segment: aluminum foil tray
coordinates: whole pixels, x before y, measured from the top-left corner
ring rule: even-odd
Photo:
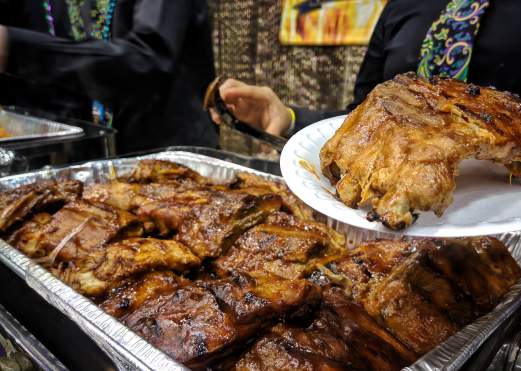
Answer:
[[[44,119],[12,112],[4,110],[0,110],[0,128],[4,129],[9,133],[10,137],[0,138],[0,144],[13,142],[17,141],[52,138],[57,138],[75,136],[79,136],[83,134],[83,129],[79,127],[67,125]]]
[[[120,370],[187,370],[184,366],[175,361],[148,343],[114,318],[105,313],[92,302],[79,294],[14,248],[0,239],[0,261],[20,276],[40,295],[80,326],[109,356]],[[230,179],[239,171],[250,172],[271,180],[282,180],[276,176],[210,157],[183,151],[167,151],[156,154],[139,157],[99,161],[58,169],[54,169],[13,176],[0,179],[0,189],[3,190],[45,179],[75,179],[85,182],[100,182],[118,175],[128,174],[140,159],[160,159],[173,161],[190,167],[205,176],[224,181]],[[511,289],[502,302],[493,311],[467,326],[405,370],[455,370],[460,368],[490,335],[508,318],[521,307],[521,280]],[[321,219],[337,230],[348,233],[348,240],[352,243],[365,239],[380,237],[397,238],[396,234],[385,235],[347,229],[342,225],[319,215]],[[508,247],[517,262],[521,264],[521,233],[516,232],[498,236]]]

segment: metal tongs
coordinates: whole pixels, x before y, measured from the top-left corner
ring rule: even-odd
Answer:
[[[229,110],[220,95],[219,88],[226,79],[222,76],[215,79],[208,87],[205,94],[204,103],[205,110],[214,109],[220,116],[224,124],[236,130],[261,141],[269,145],[278,151],[281,152],[284,146],[287,142],[287,140],[281,137],[275,136],[253,127],[237,119]]]

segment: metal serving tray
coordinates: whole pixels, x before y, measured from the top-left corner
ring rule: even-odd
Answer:
[[[0,260],[18,275],[26,280],[27,284],[31,287],[48,302],[70,318],[100,346],[121,370],[185,370],[186,368],[163,353],[138,336],[118,321],[105,313],[92,302],[79,294],[14,248],[0,239]],[[84,182],[101,181],[126,174],[142,159],[160,159],[174,161],[190,167],[205,176],[224,181],[230,179],[239,171],[250,172],[271,180],[281,180],[280,177],[260,172],[238,165],[206,156],[182,151],[167,151],[156,154],[131,158],[97,161],[61,169],[54,169],[13,176],[0,179],[0,189],[7,189],[45,179],[76,179]],[[511,289],[502,302],[494,310],[463,329],[409,367],[405,370],[436,370],[441,369],[454,370],[459,369],[492,333],[521,306],[521,280]],[[521,263],[521,233],[509,233],[498,237],[506,244],[517,262]],[[333,221],[321,216],[333,228],[343,229]],[[365,237],[371,238],[375,236],[348,236],[350,240]]]
[[[0,305],[0,335],[14,344],[24,352],[32,363],[35,366],[42,370],[51,371],[67,371],[68,369],[51,353],[8,312]]]
[[[9,143],[26,140],[45,139],[49,138],[79,136],[83,134],[83,129],[79,127],[64,124],[44,119],[12,112],[1,109],[0,112],[0,127],[6,130],[11,136],[4,138],[0,138],[0,144]]]

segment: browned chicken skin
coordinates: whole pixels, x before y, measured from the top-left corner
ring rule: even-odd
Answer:
[[[506,165],[517,175],[518,163],[521,159],[521,100],[512,94],[465,84],[455,80],[435,78],[429,81],[412,74],[404,74],[377,86],[368,96],[364,102],[347,117],[343,125],[323,147],[320,154],[322,172],[336,187],[340,199],[350,207],[356,207],[369,202],[372,206],[371,218],[378,219],[391,229],[402,229],[412,224],[414,220],[413,210],[433,211],[440,216],[451,203],[459,163],[467,157],[493,161]]]

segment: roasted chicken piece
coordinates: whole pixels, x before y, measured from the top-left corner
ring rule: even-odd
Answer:
[[[168,295],[174,292],[181,287],[192,282],[169,271],[152,271],[141,276],[137,276],[127,280],[121,285],[114,288],[109,291],[107,297],[101,302],[100,307],[109,314],[117,318],[123,317],[133,312],[150,300],[154,300],[160,296]]]
[[[264,223],[257,226],[244,233],[228,251],[213,263],[219,276],[225,276],[229,270],[241,269],[250,272],[268,272],[289,279],[301,278],[314,269],[317,264],[326,264],[330,260],[335,259],[337,254],[344,250],[345,241],[343,236],[333,231],[323,224],[309,221],[299,221],[294,217],[282,212],[278,212],[270,215]]]
[[[60,182],[54,181],[42,181],[32,184],[26,185],[10,190],[5,191],[0,194],[0,232],[4,232],[16,223],[21,221],[28,217],[35,212],[44,211],[48,208],[56,205],[60,205],[74,200],[80,196],[82,192],[82,183],[78,181],[64,181]]]
[[[84,259],[100,250],[109,242],[114,239],[141,235],[143,231],[142,225],[135,216],[125,211],[116,209],[104,204],[92,203],[83,200],[79,200],[67,204],[53,215],[51,222],[46,225],[38,242],[37,249],[43,251],[42,255],[49,256],[51,265],[56,259],[62,262]]]
[[[174,183],[178,185],[208,185],[212,183],[209,179],[204,177],[195,171],[183,165],[168,161],[160,160],[141,160],[128,177],[121,177],[121,180],[133,183],[166,183],[164,182]]]
[[[506,165],[516,175],[521,175],[519,163],[521,159],[521,100],[515,95],[490,88],[481,88],[454,80],[435,78],[428,80],[406,73],[377,86],[360,106],[350,114],[335,134],[323,147],[320,154],[322,172],[336,187],[338,195],[343,202],[350,207],[356,207],[368,203],[372,205],[370,218],[379,220],[391,229],[402,229],[412,224],[415,219],[414,210],[434,211],[439,217],[451,203],[459,164],[463,159],[472,158],[494,161]]]
[[[115,287],[128,277],[155,270],[169,270],[179,273],[185,273],[191,269],[199,267],[201,261],[179,242],[171,240],[161,240],[150,238],[133,238],[110,244],[104,249],[92,252],[88,257],[67,268],[59,274],[63,281],[67,283],[81,293],[93,297],[100,296],[106,293],[111,287]]]
[[[290,315],[296,311],[302,313],[303,308],[317,302],[320,295],[313,285],[304,280],[289,281],[275,277],[258,280],[244,273],[238,273],[234,276],[226,279],[204,282],[197,282],[180,288],[171,294],[150,300],[124,319],[125,323],[149,342],[192,369],[205,369],[210,363],[228,355],[243,345],[254,334],[273,323],[275,319]]]
[[[256,175],[249,173],[242,172],[237,174],[234,182],[230,184],[230,189],[240,189],[251,194],[258,195],[269,193],[273,193],[281,196],[284,210],[289,212],[299,220],[313,220],[313,210],[305,204],[291,192],[289,190],[285,185],[279,182],[266,180]]]

